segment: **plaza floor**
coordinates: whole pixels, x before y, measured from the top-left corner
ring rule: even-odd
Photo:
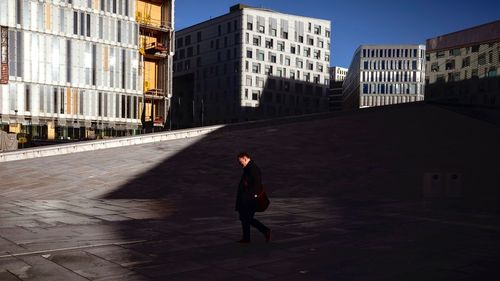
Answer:
[[[436,106],[421,103],[331,115],[229,126],[207,136],[12,162],[0,163],[0,280],[270,280],[495,280],[500,250],[499,174],[500,170],[500,129],[498,125]],[[272,229],[272,241],[266,244],[261,234],[252,229],[252,244],[241,245],[234,242],[241,238],[241,228],[234,208],[236,188],[241,172],[234,156],[241,151],[248,151],[263,171],[263,180],[271,198],[271,207],[256,217]],[[425,179],[429,174],[458,175],[461,192],[457,198],[449,198],[444,194],[431,199],[424,196]]]

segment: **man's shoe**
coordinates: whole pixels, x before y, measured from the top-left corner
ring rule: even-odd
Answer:
[[[250,240],[246,239],[242,239],[236,242],[238,243],[245,244],[250,243]]]
[[[271,238],[271,230],[269,230],[271,229],[267,230],[264,234],[266,242],[266,243],[270,242]]]

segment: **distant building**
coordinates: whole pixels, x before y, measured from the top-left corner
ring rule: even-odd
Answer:
[[[339,67],[340,66],[329,67],[330,79],[331,80],[329,81],[334,82],[344,81],[346,77],[348,70],[347,68]]]
[[[347,74],[348,69],[336,66],[329,68],[330,78],[330,87],[328,91],[329,111],[338,111],[342,109],[342,85],[345,78]]]
[[[353,57],[349,71],[343,85],[343,107],[347,109],[351,108],[379,106],[402,103],[420,101],[424,99],[425,56],[425,46],[421,45],[362,45],[356,51]]]
[[[500,20],[433,38],[427,40],[426,63],[426,100],[453,103],[500,107],[500,101],[500,25]]]
[[[175,32],[177,39],[174,67],[173,121],[176,127],[184,127],[241,121],[288,115],[312,113],[327,110],[327,90],[329,83],[328,67],[330,59],[330,21],[306,17],[284,14],[270,10],[239,5],[232,6],[229,13]]]

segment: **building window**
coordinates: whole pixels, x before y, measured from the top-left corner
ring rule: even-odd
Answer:
[[[247,48],[247,53],[246,57],[248,58],[252,58],[252,50],[250,49],[249,51]]]
[[[246,76],[246,86],[252,86],[252,76]]]
[[[27,84],[25,86],[25,111],[31,111],[31,95],[30,86],[31,85]]]
[[[431,64],[431,72],[438,72],[439,70],[439,64],[436,62],[435,62]]]
[[[80,35],[85,36],[85,13],[81,12],[80,15]]]
[[[264,61],[264,52],[260,51],[257,51],[257,59],[263,61]]]
[[[487,54],[483,53],[479,55],[478,58],[478,64],[481,65],[485,65],[486,63],[486,55]]]
[[[252,100],[253,100],[257,101],[259,97],[259,91],[252,91]]]
[[[320,59],[321,53],[319,50],[315,50],[314,53],[314,58],[319,59]]]
[[[103,115],[102,112],[102,102],[103,98],[102,96],[102,92],[98,92],[98,103],[97,107],[98,111],[97,116],[101,116]]]
[[[270,58],[269,56],[270,62],[275,63],[276,63],[276,58],[277,58],[275,54],[270,54]]]
[[[247,22],[247,29],[249,30],[253,30],[253,23],[249,22]]]
[[[258,63],[252,63],[252,72],[255,73],[260,73],[260,64]]]
[[[496,77],[497,75],[497,69],[493,67],[491,67],[488,72],[486,76],[489,77]]]
[[[268,75],[272,75],[273,73],[273,67],[270,65],[266,65],[265,68],[265,74]]]
[[[468,56],[469,57],[465,57],[462,61],[462,68],[464,68],[470,66],[470,57]]]
[[[91,16],[90,14],[86,14],[86,23],[87,27],[86,25],[87,30],[86,31],[86,35],[87,37],[91,37]],[[119,31],[118,29],[119,33],[121,31],[120,22],[119,20],[118,24],[119,22]],[[121,42],[120,39],[119,42]]]
[[[449,55],[452,56],[459,56],[461,55],[461,51],[460,48],[456,48],[456,49],[449,50]]]
[[[258,46],[260,46],[261,37],[259,36],[253,36],[253,45]]]
[[[285,47],[285,42],[281,41],[279,41],[278,40],[277,45],[279,51],[284,51]]]
[[[273,47],[273,39],[266,39],[265,47],[268,48],[272,49]]]
[[[59,113],[64,114],[65,112],[65,93],[64,88],[61,88],[59,94],[60,94],[59,103],[60,109]]]
[[[321,34],[321,30],[320,26],[315,25],[314,28],[314,34],[319,35]]]
[[[309,57],[310,57],[310,48],[304,48],[304,56]]]

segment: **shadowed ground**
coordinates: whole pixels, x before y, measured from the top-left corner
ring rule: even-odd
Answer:
[[[230,126],[204,137],[6,163],[2,163],[0,174],[0,280],[373,280],[494,280],[500,247],[498,218],[500,126],[431,105],[411,104],[364,110],[356,112]],[[266,245],[258,232],[253,231],[252,244],[243,246],[233,242],[240,238],[240,226],[234,208],[235,190],[241,171],[234,156],[241,151],[248,151],[263,171],[263,179],[272,199],[270,210],[257,216],[273,229],[273,241]],[[422,195],[424,177],[427,173],[444,175],[452,173],[458,175],[462,188],[462,197],[450,199],[440,198],[430,200]]]

